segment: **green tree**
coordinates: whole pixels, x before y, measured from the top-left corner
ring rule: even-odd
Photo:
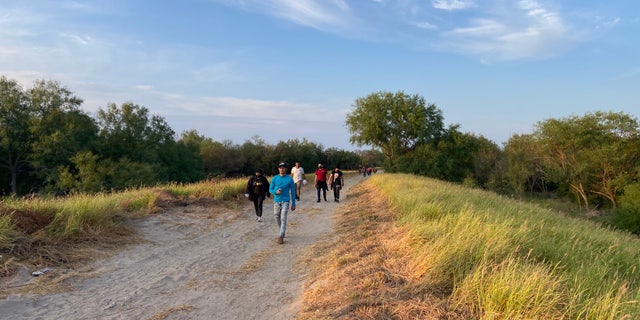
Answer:
[[[601,197],[609,201],[612,206],[616,207],[616,198],[636,174],[635,170],[639,165],[638,152],[638,140],[640,136],[640,129],[637,119],[627,114],[611,112],[596,112],[586,114],[582,116],[573,116],[562,119],[550,119],[537,124],[536,137],[541,144],[546,170],[550,179],[560,184],[566,184],[575,195],[579,202],[589,209],[591,200]]]
[[[10,80],[1,75],[0,80],[0,159],[2,166],[6,168],[9,172],[10,178],[8,185],[12,194],[17,194],[18,190],[18,179],[21,172],[28,164],[28,156],[31,151],[31,143],[32,137],[29,125],[32,116],[32,112],[29,105],[26,93],[20,85],[14,80]]]
[[[507,165],[507,177],[509,185],[516,193],[521,194],[527,191],[531,192],[538,191],[547,192],[546,186],[543,162],[543,156],[540,143],[531,135],[513,135],[507,142],[504,149]]]
[[[34,113],[30,122],[30,130],[32,135],[31,152],[29,158],[35,174],[44,184],[44,189],[50,189],[59,178],[57,174],[59,166],[67,166],[71,164],[71,158],[80,151],[93,150],[98,138],[97,134],[98,130],[96,123],[91,117],[79,109],[82,100],[76,96],[72,92],[55,81],[46,81],[42,80],[36,82],[33,88],[28,91],[29,102]]]
[[[146,176],[132,175],[139,178],[138,183],[129,181],[131,175],[126,176],[118,176],[128,174],[125,170],[118,170],[113,173],[111,183],[113,188],[120,188],[119,182],[129,186],[147,184],[150,177],[154,177],[157,181],[169,181],[171,177],[171,161],[175,159],[175,147],[174,132],[162,117],[155,115],[150,115],[147,108],[131,103],[124,103],[119,107],[112,103],[107,106],[106,110],[99,109],[97,115],[99,129],[99,135],[103,144],[99,153],[105,160],[110,159],[112,163],[117,164],[123,162],[135,166],[139,166],[146,171],[148,166],[153,174]]]
[[[98,125],[100,129],[99,133],[105,144],[103,147],[101,154],[115,160],[119,159],[126,156],[132,161],[155,164],[159,164],[159,149],[164,145],[174,142],[174,132],[162,117],[155,115],[149,115],[149,110],[145,107],[134,104],[130,103],[124,103],[119,107],[112,103],[108,105],[105,110],[99,109],[97,113]]]
[[[442,112],[434,104],[426,104],[424,98],[418,95],[408,95],[401,91],[395,93],[380,91],[355,100],[353,110],[347,114],[346,121],[347,128],[351,134],[350,142],[359,146],[370,145],[381,149],[389,168],[393,169],[395,160],[400,156],[411,151],[416,147],[423,144],[436,144],[443,132],[444,128]]]

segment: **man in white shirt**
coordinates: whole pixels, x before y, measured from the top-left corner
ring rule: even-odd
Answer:
[[[294,167],[291,170],[291,176],[293,179],[294,183],[296,187],[296,200],[300,200],[301,190],[303,184],[306,180],[305,181],[305,176],[304,169],[301,167],[299,162],[296,162]]]

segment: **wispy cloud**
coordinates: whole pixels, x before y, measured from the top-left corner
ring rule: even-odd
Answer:
[[[459,10],[471,8],[476,6],[473,0],[433,0],[432,3],[433,7],[437,9],[448,10]]]
[[[563,53],[581,41],[580,31],[573,28],[565,22],[560,12],[546,8],[537,2],[530,0],[524,0],[515,3],[512,8],[492,9],[493,14],[477,17],[468,21],[468,26],[455,28],[445,31],[442,35],[443,43],[439,46],[445,50],[449,50],[467,55],[476,55],[488,60],[538,59],[552,57]]]

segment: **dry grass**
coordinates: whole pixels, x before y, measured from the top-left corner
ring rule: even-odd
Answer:
[[[384,197],[379,196],[378,190],[364,189],[371,185],[361,184],[350,189],[350,199],[338,214],[336,239],[317,246],[315,250],[317,258],[309,264],[313,266],[311,278],[307,283],[303,295],[303,308],[297,319],[468,319],[468,315],[450,309],[448,299],[450,292],[444,288],[424,285],[423,272],[419,267],[410,264],[412,251],[409,237],[406,230],[396,226],[393,219],[394,215]]]

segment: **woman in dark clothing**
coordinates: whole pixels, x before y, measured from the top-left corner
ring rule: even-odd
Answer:
[[[256,215],[257,216],[256,220],[260,222],[262,221],[263,204],[265,197],[270,197],[269,188],[269,183],[265,176],[264,178],[263,172],[261,169],[257,169],[254,176],[249,178],[245,191],[245,195],[249,200],[253,201]]]
[[[334,194],[334,200],[335,202],[339,202],[340,195],[340,191],[344,184],[343,174],[341,170],[340,170],[338,166],[336,166],[334,170],[331,172],[330,179],[330,184]]]

